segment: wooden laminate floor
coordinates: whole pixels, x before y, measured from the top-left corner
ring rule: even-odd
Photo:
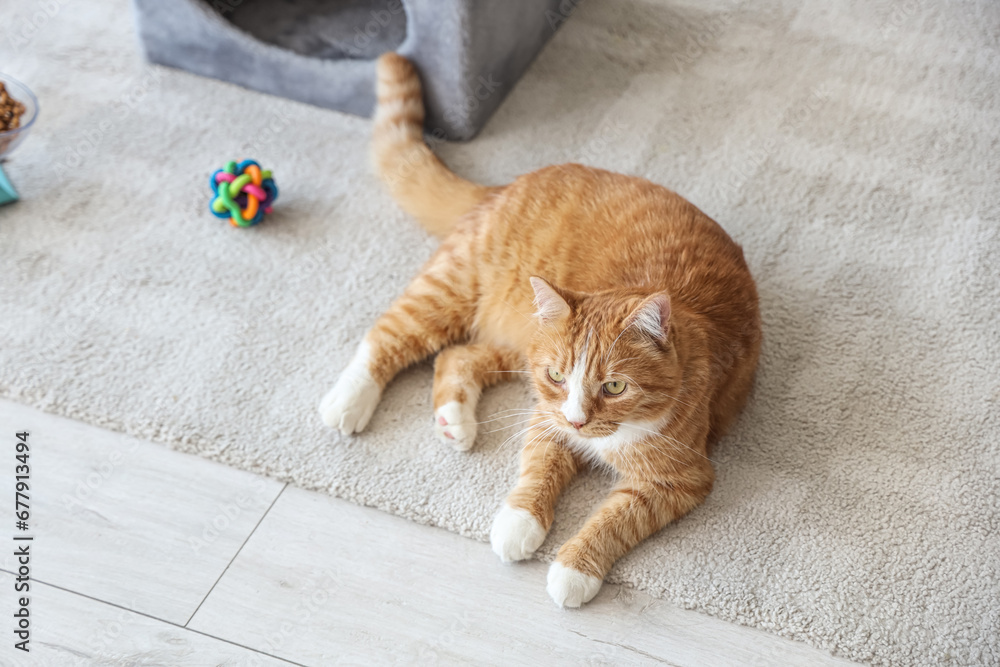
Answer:
[[[12,513],[0,538],[7,542],[0,560],[1,617],[7,618],[0,658],[1,665],[203,665],[470,664],[705,665],[849,665],[814,648],[669,605],[627,588],[606,584],[597,598],[582,610],[560,610],[544,590],[546,566],[535,561],[504,567],[485,544],[317,493],[307,491],[7,401],[0,401],[0,426],[10,454],[0,473],[0,497],[14,501],[16,431],[30,432],[30,529],[17,531]],[[15,579],[19,566],[13,536],[30,536],[30,654],[14,648]]]

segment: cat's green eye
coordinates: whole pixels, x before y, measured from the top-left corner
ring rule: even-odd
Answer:
[[[551,380],[556,383],[562,383],[564,380],[564,375],[560,372],[552,368],[548,368],[548,374]]]
[[[626,387],[626,383],[622,381],[612,381],[604,384],[603,388],[605,392],[611,395],[619,395],[624,392]]]

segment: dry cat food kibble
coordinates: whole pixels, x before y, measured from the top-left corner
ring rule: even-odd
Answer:
[[[0,82],[0,132],[17,129],[20,125],[20,117],[25,113],[25,106],[20,102],[12,98],[8,93],[3,82]]]

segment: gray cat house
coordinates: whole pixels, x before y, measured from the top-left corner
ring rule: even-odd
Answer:
[[[394,50],[413,61],[422,75],[427,113],[426,130],[439,139],[470,140],[480,129],[579,0],[134,0],[140,38],[148,60],[311,104],[369,117],[374,109],[374,61],[381,53]]]

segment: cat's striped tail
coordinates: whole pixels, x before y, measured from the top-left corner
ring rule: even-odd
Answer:
[[[382,55],[377,62],[376,107],[372,148],[372,158],[378,175],[401,207],[416,218],[432,234],[443,237],[451,231],[459,219],[484,199],[494,188],[479,185],[459,177],[438,159],[423,140],[423,125],[425,116],[420,79],[413,65],[403,56],[391,52]]]

